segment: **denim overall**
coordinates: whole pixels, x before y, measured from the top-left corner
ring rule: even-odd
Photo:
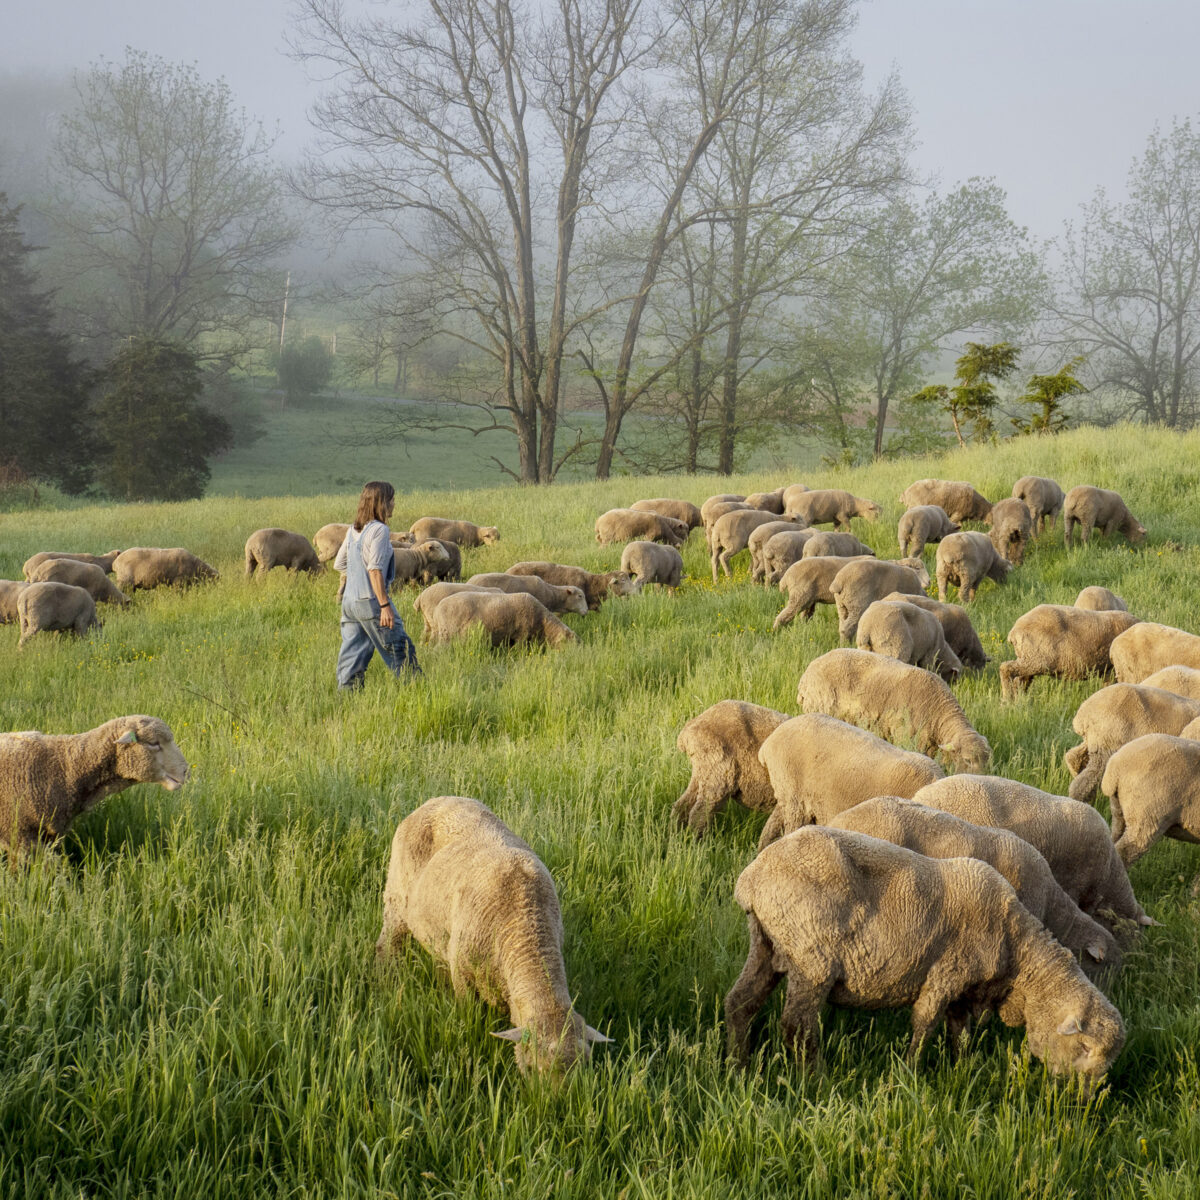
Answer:
[[[362,555],[361,540],[369,526],[357,535],[351,527],[346,538],[346,584],[342,601],[341,624],[342,644],[338,655],[336,672],[339,689],[354,689],[360,687],[372,655],[377,651],[388,668],[398,677],[406,670],[414,676],[421,673],[413,643],[406,633],[403,623],[391,602],[394,624],[390,629],[382,626],[379,620],[381,608],[373,593]],[[394,552],[389,556],[384,574],[385,588],[390,588],[394,578]]]

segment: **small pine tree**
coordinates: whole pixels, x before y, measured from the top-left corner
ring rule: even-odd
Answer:
[[[976,437],[982,439],[993,432],[991,413],[998,399],[994,382],[1008,377],[1017,368],[1020,349],[1006,342],[989,345],[968,342],[963,355],[957,360],[955,374],[958,384],[948,390],[947,406],[960,447],[965,445],[961,427],[967,420],[974,423]]]
[[[1032,375],[1027,383],[1025,394],[1019,397],[1019,402],[1039,406],[1041,411],[1032,415],[1028,420],[1013,418],[1012,423],[1017,432],[1023,434],[1044,434],[1057,432],[1066,426],[1069,418],[1062,410],[1062,400],[1068,396],[1086,392],[1087,388],[1074,375],[1085,360],[1081,356],[1069,360],[1056,374]]]

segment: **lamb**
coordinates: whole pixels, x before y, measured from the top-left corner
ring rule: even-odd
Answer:
[[[1082,484],[1071,489],[1067,494],[1064,503],[1064,537],[1066,548],[1071,550],[1074,524],[1079,524],[1082,544],[1087,545],[1093,528],[1098,527],[1107,539],[1115,532],[1121,532],[1132,546],[1144,541],[1147,531],[1132,515],[1119,493]]]
[[[634,577],[639,590],[650,584],[676,589],[681,585],[684,568],[682,556],[674,547],[660,545],[649,541],[635,541],[627,544],[622,553],[620,569]]]
[[[602,545],[641,539],[660,542],[677,547],[686,541],[691,528],[685,522],[653,512],[640,510],[617,508],[603,513],[595,522],[595,540]]]
[[[859,620],[871,603],[894,591],[920,595],[929,583],[928,571],[920,557],[894,561],[865,561],[849,563],[836,575],[830,586],[839,618],[839,637],[847,643],[855,639]]]
[[[1043,923],[1059,942],[1081,959],[1086,971],[1090,962],[1115,968],[1121,964],[1121,949],[1110,932],[1082,911],[1056,881],[1045,859],[1033,846],[1007,830],[976,825],[950,813],[898,797],[880,795],[832,817],[828,826],[876,837],[928,857],[940,859],[968,857],[988,863],[1008,881],[1031,914]]]
[[[275,567],[282,566],[291,572],[304,571],[315,574],[323,571],[323,566],[314,547],[302,534],[275,527],[259,529],[250,536],[245,545],[245,573],[248,578],[256,572],[262,576]]]
[[[672,813],[676,820],[699,836],[704,834],[712,818],[732,798],[752,811],[767,813],[775,807],[775,798],[766,769],[759,760],[759,751],[766,738],[788,719],[786,715],[763,706],[735,700],[724,700],[710,707],[686,724],[678,735],[677,748],[690,758],[692,771],[688,785],[673,806]]]
[[[461,579],[462,569],[462,554],[459,544],[450,540],[433,538],[421,543],[428,546],[429,542],[438,542],[446,553],[445,559],[435,556],[430,558],[420,570],[420,581],[424,586],[440,581],[454,582]],[[393,550],[396,555],[397,571],[399,568],[401,551],[412,547],[400,546],[393,542]]]
[[[30,571],[30,582],[56,582],[81,587],[89,593],[97,603],[106,603],[123,606],[129,604],[129,598],[118,588],[101,568],[79,560],[62,558],[43,561]]]
[[[17,597],[16,605],[20,634],[18,648],[22,647],[39,632],[70,630],[78,637],[83,637],[89,629],[101,627],[97,618],[95,601],[85,589],[68,584],[55,582],[37,582],[28,584]]]
[[[999,555],[986,534],[972,531],[962,531],[948,536],[939,544],[936,556],[936,569],[939,601],[946,602],[948,585],[955,584],[959,588],[961,600],[969,603],[975,596],[979,585],[984,578],[990,578],[999,584],[1005,583],[1012,564]]]
[[[1110,648],[1118,635],[1138,622],[1138,618],[1123,611],[1093,611],[1066,605],[1039,605],[1016,620],[1006,638],[1016,651],[1017,659],[1000,664],[1002,695],[1007,699],[1027,689],[1032,679],[1043,674],[1081,681],[1093,673],[1104,675],[1111,672]]]
[[[902,750],[865,730],[824,714],[808,714],[786,720],[764,740],[758,756],[766,770],[776,803],[760,836],[759,851],[781,835],[810,823],[825,824],[838,813],[877,795],[911,796],[928,784],[944,776],[940,767],[925,755]]]
[[[1021,565],[1027,545],[1032,536],[1032,524],[1028,508],[1023,502],[1014,498],[999,500],[992,508],[985,522],[992,527],[989,536],[996,551],[1012,565]]]
[[[1122,1049],[1125,1030],[1119,1012],[1085,976],[1073,958],[1023,906],[1009,883],[992,866],[971,858],[934,859],[845,829],[802,829],[767,848],[739,875],[734,896],[747,915],[751,945],[746,964],[725,1000],[728,1050],[736,1060],[747,1058],[751,1022],[785,974],[788,987],[781,1020],[784,1043],[810,1061],[818,1057],[819,1014],[824,1002],[870,1009],[912,1005],[911,1063],[916,1064],[930,1035],[945,1018],[954,1052],[971,1017],[997,1011],[1004,1024],[1026,1027],[1030,1051],[1055,1073],[1072,1073],[1092,1082],[1102,1077]]]
[[[870,604],[857,624],[856,643],[858,648],[915,665],[936,673],[947,682],[953,682],[962,671],[962,664],[946,643],[941,625],[933,614],[921,608],[898,601],[879,600]]]
[[[162,586],[187,586],[220,577],[215,569],[184,548],[157,548],[133,547],[122,552],[116,559],[113,567],[117,583],[124,592],[140,589],[151,589]]]
[[[591,1043],[611,1040],[590,1027],[572,1007],[562,952],[563,928],[557,894],[549,872],[534,851],[479,801],[465,797],[440,796],[427,801],[400,822],[393,839],[383,898],[383,924],[375,949],[380,960],[390,958],[411,936],[448,969],[456,996],[473,991],[487,1004],[505,1006],[514,1027],[492,1035],[514,1043],[517,1064],[522,1073],[558,1071],[590,1059]]]
[[[0,580],[0,624],[14,623],[18,620],[17,607],[17,600],[20,594],[28,585],[27,581]]]
[[[961,774],[945,778],[921,789],[913,798],[918,803],[946,811],[977,825],[1008,829],[1035,847],[1044,857],[1059,884],[1084,911],[1112,928],[1116,919],[1127,920],[1143,926],[1155,924],[1136,901],[1124,864],[1116,853],[1104,818],[1088,804],[1048,793],[1022,783],[995,776]]]
[[[754,493],[745,497],[745,503],[751,508],[780,515],[785,511],[784,498],[787,487],[781,487],[769,492]]]
[[[474,626],[482,626],[493,647],[546,643],[556,648],[579,640],[573,631],[529,593],[475,592],[461,592],[443,599],[432,612],[425,614],[427,636],[436,641],[445,641],[466,636]]]
[[[323,563],[329,562],[335,559],[347,534],[351,527],[349,523],[331,523],[323,526],[317,531],[312,540],[312,544],[316,552],[318,560]]]
[[[100,568],[106,575],[113,572],[113,564],[122,551],[114,550],[99,556],[86,553],[58,552],[40,552],[27,559],[23,565],[23,574],[26,581],[31,581],[30,572],[45,561],[56,560],[69,560],[80,561]]]
[[[791,532],[772,533],[765,542],[760,553],[764,573],[763,580],[766,585],[772,587],[777,586],[788,568],[802,559],[804,545],[814,535],[814,531],[807,529]]]
[[[764,548],[772,537],[781,533],[787,535],[798,533],[811,535],[812,531],[798,528],[797,522],[783,520],[766,522],[752,529],[747,540],[747,546],[750,552],[751,582],[765,582],[767,574],[767,567]]]
[[[537,576],[512,575],[507,573],[494,572],[475,574],[467,582],[483,589],[494,589],[511,594],[523,592],[532,595],[553,613],[569,612],[585,616],[588,611],[587,601],[581,589],[573,585],[557,586],[549,583]]]
[[[409,530],[415,542],[420,542],[430,539],[452,541],[465,548],[473,548],[483,545],[491,545],[497,543],[500,537],[498,529],[493,526],[479,526],[464,520],[452,520],[435,517],[424,517],[417,520],[411,525]]]
[[[441,601],[452,595],[462,592],[489,592],[495,594],[502,594],[500,588],[489,588],[469,582],[438,582],[427,587],[418,594],[414,601],[414,610],[422,615],[424,624],[423,631],[423,639],[429,641],[433,635],[433,619],[431,615]]]
[[[1143,735],[1153,733],[1180,735],[1188,725],[1200,715],[1200,700],[1186,698],[1160,688],[1141,685],[1115,683],[1094,693],[1080,704],[1071,726],[1081,739],[1081,744],[1065,752],[1065,763],[1074,777],[1068,789],[1072,799],[1091,802],[1101,781],[1108,761],[1118,749]]]
[[[832,489],[819,489],[795,493],[790,489],[785,494],[787,516],[800,515],[809,526],[833,523],[836,529],[848,531],[851,519],[857,517],[873,522],[877,521],[882,511],[881,505],[871,500],[859,498],[844,490]]]
[[[814,659],[800,677],[796,699],[803,711],[823,713],[866,726],[894,743],[911,738],[925,755],[939,755],[957,771],[978,771],[990,761],[991,751],[987,740],[973,728],[947,685],[927,670],[857,649],[836,649]],[[893,789],[885,789],[894,794],[903,794]]]
[[[802,559],[787,568],[779,582],[779,590],[788,594],[788,602],[773,622],[773,631],[790,624],[799,613],[806,620],[810,620],[818,603],[834,604],[834,598],[830,590],[833,581],[842,568],[852,562],[867,561],[865,555],[852,558],[824,557]]]
[[[936,505],[919,505],[908,508],[900,518],[897,529],[897,538],[901,554],[908,557],[921,557],[926,544],[939,542],[946,536],[959,530],[961,526],[949,518],[943,509]]]
[[[1053,530],[1058,512],[1062,509],[1065,497],[1064,492],[1057,482],[1050,478],[1033,476],[1024,476],[1015,483],[1012,490],[1012,497],[1022,501],[1028,508],[1032,525],[1039,536],[1044,532],[1047,520]]]
[[[514,575],[535,575],[550,583],[560,586],[574,586],[583,591],[590,611],[598,610],[604,599],[632,595],[638,590],[632,576],[621,570],[602,573],[593,573],[580,567],[540,561],[524,561],[509,567],[506,573]]]
[[[667,516],[683,522],[688,526],[689,532],[703,524],[703,520],[700,508],[687,501],[668,498],[657,498],[637,501],[629,507],[635,510],[655,512],[663,516]]]
[[[1191,699],[1200,699],[1200,672],[1197,668],[1180,665],[1171,665],[1153,673],[1141,680],[1142,686],[1160,688]]]
[[[1191,843],[1200,842],[1200,742],[1191,737],[1154,733],[1137,738],[1123,746],[1109,759],[1103,775],[1102,790],[1110,799],[1112,818],[1112,837],[1116,852],[1127,868],[1144,855],[1152,845],[1164,837]]]
[[[1107,588],[1093,585],[1082,589],[1073,603],[1073,607],[1094,611],[1129,611],[1123,599]]]
[[[170,791],[183,786],[189,770],[168,726],[155,716],[129,715],[116,718],[84,733],[52,736],[36,731],[0,733],[0,840],[12,854],[25,855],[41,842],[52,842],[63,836],[73,820],[106,797],[139,782],[158,783]],[[30,587],[50,587],[67,585],[39,584]]]
[[[900,600],[924,609],[934,615],[942,626],[946,643],[959,659],[966,670],[981,670],[989,659],[971,622],[969,614],[962,606],[942,603],[924,595],[912,595],[900,592],[892,592],[882,598],[887,601]]]
[[[913,483],[900,495],[900,501],[907,507],[926,505],[936,505],[942,508],[950,519],[960,525],[969,520],[983,522],[991,511],[991,503],[968,482],[927,478]]]
[[[710,556],[714,585],[718,580],[718,566],[723,569],[727,577],[731,577],[730,560],[748,546],[751,533],[759,526],[770,524],[781,527],[790,524],[793,528],[801,526],[802,522],[789,520],[783,523],[773,514],[751,509],[742,509],[729,512],[719,517],[713,525],[709,533]]]
[[[1200,636],[1173,627],[1151,622],[1142,622],[1121,633],[1113,640],[1110,651],[1111,663],[1118,681],[1132,683],[1143,682],[1151,674],[1173,665],[1200,669]]]
[[[818,531],[805,544],[802,551],[802,558],[825,557],[853,557],[864,556],[875,557],[875,551],[850,533]]]

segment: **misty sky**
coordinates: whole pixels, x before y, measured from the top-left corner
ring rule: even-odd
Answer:
[[[1011,215],[1040,236],[1053,236],[1099,183],[1119,192],[1130,164],[1156,122],[1168,125],[1173,115],[1200,117],[1200,87],[1196,67],[1200,35],[1200,4],[1195,0],[868,0],[852,44],[873,83],[895,65],[914,103],[918,166],[949,184],[973,175],[993,175],[1009,194]],[[283,35],[289,23],[290,0],[109,0],[87,5],[78,0],[41,0],[8,14],[0,47],[0,75],[70,72],[102,56],[119,60],[126,44],[178,61],[194,61],[204,77],[223,75],[247,110],[283,128],[282,152],[297,155],[309,136],[305,109],[315,90],[301,66],[286,57]]]

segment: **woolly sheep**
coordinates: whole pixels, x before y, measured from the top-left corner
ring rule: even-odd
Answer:
[[[653,512],[640,510],[618,508],[609,510],[598,517],[595,523],[595,539],[601,545],[634,540],[647,540],[660,542],[677,547],[685,542],[690,531],[689,526],[685,522]]]
[[[588,611],[587,600],[580,588],[571,585],[557,586],[549,583],[537,576],[513,575],[498,572],[474,574],[467,582],[486,589],[496,589],[510,594],[525,592],[533,596],[553,613],[569,612],[585,616]],[[665,551],[666,547],[656,547]]]
[[[893,592],[881,598],[887,601],[901,600],[924,609],[934,615],[942,626],[946,643],[959,659],[966,670],[981,670],[989,660],[966,609],[959,605],[943,603],[924,595],[911,595],[900,592]]]
[[[85,589],[68,584],[55,582],[31,582],[19,593],[16,603],[20,635],[17,648],[22,647],[39,632],[71,630],[77,637],[83,637],[89,629],[101,627],[97,618],[95,601]]]
[[[398,588],[410,583],[427,582],[434,582],[433,577],[425,581],[424,576],[432,568],[440,564],[447,564],[453,561],[447,544],[438,539],[430,538],[418,542],[411,547],[397,547],[393,549],[394,557],[394,573],[393,588]]]
[[[961,524],[968,520],[980,522],[985,520],[991,509],[991,504],[968,482],[927,478],[913,483],[900,494],[900,501],[907,507],[926,505],[936,505],[942,508],[951,521]]]
[[[723,570],[727,577],[731,577],[730,560],[748,547],[750,536],[757,527],[771,525],[781,528],[789,524],[794,528],[803,524],[799,520],[782,522],[773,514],[752,509],[741,509],[725,513],[716,520],[710,531],[709,540],[712,574],[714,585],[718,580],[718,567]]]
[[[638,590],[633,578],[625,571],[594,573],[579,567],[540,561],[524,561],[509,567],[506,573],[514,575],[535,575],[550,583],[560,586],[574,586],[583,591],[590,611],[598,610],[602,602],[608,598],[632,595]]]
[[[1139,737],[1123,746],[1109,759],[1103,775],[1102,790],[1109,798],[1112,816],[1112,836],[1116,852],[1127,867],[1145,854],[1152,845],[1164,837],[1191,843],[1200,841],[1200,742],[1188,736],[1171,736],[1165,733],[1153,733]]]
[[[447,556],[443,558],[436,556],[430,557],[420,569],[420,581],[424,586],[440,581],[452,582],[461,580],[462,568],[462,554],[459,544],[451,540],[434,538],[420,544],[430,547],[430,543],[439,543]],[[393,549],[396,556],[396,569],[399,574],[402,551],[410,551],[413,547],[398,546],[393,542]]]
[[[1015,483],[1012,490],[1012,497],[1022,501],[1029,511],[1031,522],[1038,535],[1044,532],[1048,518],[1050,527],[1054,528],[1058,512],[1062,509],[1065,497],[1063,490],[1055,480],[1046,477],[1024,476]]]
[[[859,620],[871,603],[894,591],[921,595],[931,579],[922,560],[917,557],[894,561],[864,561],[848,563],[835,577],[830,586],[839,618],[839,637],[847,643],[855,639]]]
[[[802,559],[804,546],[815,533],[809,529],[772,533],[763,544],[760,554],[763,570],[763,582],[770,587],[777,586],[788,568]]]
[[[469,582],[437,582],[423,589],[414,600],[414,610],[423,617],[423,640],[429,640],[433,637],[434,624],[432,614],[443,599],[461,592],[489,592],[493,594],[502,594],[500,588],[489,588]]]
[[[800,677],[796,700],[804,712],[823,713],[865,726],[894,742],[912,739],[924,754],[939,755],[957,771],[978,771],[988,764],[991,753],[988,741],[973,728],[948,686],[927,670],[857,649],[844,648],[831,651],[813,660]],[[893,794],[903,794],[893,789],[884,789]]]
[[[162,586],[186,586],[206,580],[216,580],[219,576],[215,569],[184,548],[161,548],[133,547],[122,552],[114,562],[114,572],[118,584],[125,593],[138,589],[150,589]]]
[[[960,526],[949,518],[943,509],[936,505],[919,505],[908,508],[901,517],[897,527],[897,538],[901,554],[908,557],[921,557],[926,544],[939,542],[946,536],[959,530]]]
[[[835,489],[819,489],[795,494],[785,493],[787,515],[800,515],[810,527],[832,522],[837,530],[849,530],[851,519],[858,517],[873,522],[877,521],[882,511],[881,505],[871,500],[856,497],[847,491]]]
[[[401,821],[394,835],[383,897],[383,924],[375,949],[379,959],[390,958],[411,936],[448,969],[456,996],[475,991],[486,1004],[506,1007],[514,1027],[493,1035],[513,1042],[520,1071],[558,1071],[589,1059],[591,1042],[612,1040],[592,1029],[572,1007],[562,952],[563,928],[557,894],[550,874],[535,852],[479,801],[464,797],[440,796],[426,802]]]
[[[1073,603],[1073,607],[1094,611],[1129,611],[1123,599],[1107,588],[1093,585],[1082,589]]]
[[[759,851],[776,838],[809,823],[823,824],[838,813],[876,795],[910,796],[943,775],[941,768],[925,755],[903,750],[861,728],[824,714],[811,713],[786,720],[764,740],[758,755],[767,772],[776,803],[760,836]]]
[[[17,607],[17,599],[22,591],[29,585],[27,581],[0,580],[0,624],[14,623],[18,620]]]
[[[818,531],[806,542],[802,550],[802,558],[827,557],[853,557],[864,556],[875,557],[875,551],[850,533],[840,532]]]
[[[257,571],[261,575],[280,565],[293,572],[304,570],[311,573],[318,573],[324,568],[313,546],[303,534],[276,527],[259,529],[250,535],[245,544],[245,572],[248,578]]]
[[[1132,515],[1118,492],[1080,484],[1066,494],[1063,508],[1064,520],[1064,538],[1067,549],[1071,549],[1074,525],[1079,524],[1082,544],[1087,545],[1093,528],[1098,528],[1107,539],[1115,532],[1123,533],[1131,545],[1141,543],[1148,532]]]
[[[647,541],[635,541],[627,544],[622,553],[620,569],[634,577],[639,590],[651,583],[675,589],[681,585],[684,567],[682,556],[676,548]]]
[[[954,1052],[971,1017],[997,1011],[1004,1024],[1025,1027],[1031,1053],[1055,1073],[1074,1073],[1091,1082],[1102,1077],[1122,1049],[1125,1030],[1119,1013],[1021,902],[1008,882],[989,865],[972,858],[932,859],[880,840],[844,830],[813,828],[800,830],[768,847],[739,875],[734,898],[747,914],[751,946],[745,967],[724,1001],[729,1054],[740,1061],[748,1057],[750,1024],[784,975],[788,984],[781,1022],[784,1043],[811,1061],[818,1056],[819,1015],[824,1003],[870,1009],[912,1005],[911,1063],[916,1064],[929,1037],[945,1018]]]
[[[784,714],[762,706],[735,700],[724,700],[715,704],[688,722],[678,735],[677,748],[690,759],[692,773],[687,787],[673,805],[672,813],[677,821],[699,835],[704,835],[712,818],[732,798],[752,811],[767,813],[774,808],[775,798],[766,769],[758,758],[762,744],[788,717]]]
[[[113,572],[113,564],[122,551],[114,550],[104,555],[94,555],[86,553],[60,552],[40,552],[27,559],[23,565],[23,574],[26,581],[31,581],[30,572],[43,562],[53,560],[67,560],[80,561],[99,568],[107,575]]]
[[[1160,688],[1191,699],[1200,699],[1200,669],[1181,665],[1171,665],[1153,673],[1141,680],[1142,686]]]
[[[333,523],[322,526],[315,534],[312,543],[319,561],[323,563],[332,561],[336,557],[347,534],[351,527],[349,523]]]
[[[807,533],[812,534],[810,530],[799,528],[797,521],[787,520],[777,520],[763,523],[752,529],[746,542],[750,553],[751,572],[750,577],[752,582],[765,582],[767,571],[765,556],[765,548],[770,539],[777,534]]]
[[[833,581],[841,570],[850,563],[869,560],[865,555],[849,558],[831,557],[803,558],[786,569],[779,582],[779,590],[788,594],[788,601],[773,623],[773,631],[790,624],[799,613],[805,621],[811,618],[818,603],[834,604],[834,598],[830,590]]]
[[[974,598],[980,583],[984,578],[990,578],[999,584],[1004,584],[1012,565],[998,553],[986,534],[973,531],[964,531],[949,535],[939,544],[936,556],[936,570],[939,600],[945,603],[949,584],[958,586],[961,600],[968,603]]]
[[[1027,689],[1032,679],[1042,675],[1081,680],[1093,673],[1104,675],[1111,672],[1110,647],[1118,635],[1138,622],[1138,618],[1122,611],[1093,611],[1066,605],[1039,605],[1016,620],[1006,638],[1016,651],[1017,659],[1000,664],[1002,695],[1009,697]]]
[[[432,612],[425,614],[427,635],[436,642],[466,636],[473,627],[480,626],[484,629],[493,647],[546,643],[555,648],[578,640],[573,631],[530,594],[522,592],[513,594],[480,591],[458,593],[442,600]]]
[[[1032,536],[1032,524],[1028,508],[1020,500],[1010,498],[998,501],[992,508],[985,522],[991,527],[989,537],[997,552],[1007,561],[1014,565],[1020,565],[1023,561],[1026,548]]]
[[[795,511],[794,503],[798,497],[812,490],[803,484],[797,483],[784,488],[783,497],[783,511],[786,513]]]
[[[32,850],[39,841],[53,842],[62,836],[76,817],[92,808],[102,799],[139,782],[158,783],[169,790],[180,788],[188,776],[188,765],[175,744],[171,729],[156,716],[128,715],[113,719],[85,733],[53,736],[35,731],[0,734],[0,842],[19,855]]]
[[[948,682],[953,682],[962,671],[962,664],[947,644],[941,625],[933,614],[918,607],[899,601],[878,600],[871,603],[858,621],[856,636],[857,647],[932,671]]]
[[[726,512],[741,509],[747,509],[744,496],[737,494],[717,494],[706,499],[701,506],[702,523],[707,539],[716,520]]]
[[[420,542],[432,539],[455,542],[462,547],[469,548],[498,543],[500,537],[498,529],[493,526],[479,526],[466,520],[453,520],[436,517],[424,517],[414,521],[409,530],[415,542]]]
[[[1111,663],[1118,681],[1132,683],[1144,682],[1149,675],[1171,666],[1185,666],[1200,670],[1200,636],[1169,626],[1151,622],[1141,622],[1121,633],[1113,640],[1110,650]]]
[[[101,568],[79,560],[67,559],[44,560],[30,571],[30,582],[53,582],[69,584],[85,589],[97,603],[106,603],[123,606],[129,604],[129,598],[118,588]]]
[[[769,492],[753,493],[745,497],[745,503],[751,508],[780,515],[784,512],[784,497],[787,487],[781,487]]]
[[[636,501],[629,507],[634,510],[655,512],[661,515],[671,517],[684,523],[688,526],[689,531],[703,525],[703,520],[700,508],[687,501],[668,498],[656,498]]]

